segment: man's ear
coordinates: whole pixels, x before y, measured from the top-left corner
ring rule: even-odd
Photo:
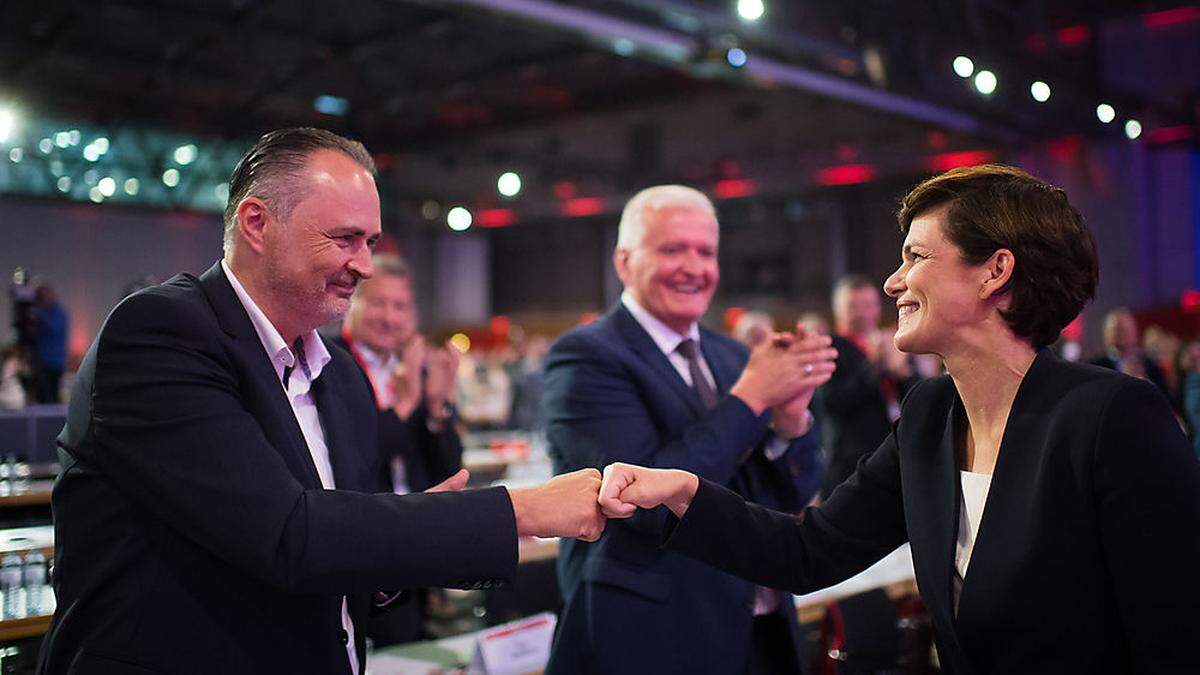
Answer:
[[[1007,291],[1015,268],[1015,257],[1009,248],[1000,248],[991,255],[983,264],[984,278],[979,292],[981,299],[994,298]]]
[[[265,231],[272,216],[265,203],[259,197],[246,197],[238,206],[236,213],[236,230],[234,236],[242,239],[253,250],[257,253],[262,254],[265,246]]]
[[[619,278],[624,286],[629,286],[629,259],[631,252],[626,249],[616,248],[613,253],[613,261],[614,267]]]

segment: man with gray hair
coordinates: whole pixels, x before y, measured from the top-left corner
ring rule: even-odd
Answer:
[[[225,224],[225,256],[200,277],[184,274],[129,296],[113,310],[81,364],[59,448],[62,470],[52,496],[56,533],[55,613],[42,650],[39,673],[361,673],[365,654],[361,629],[372,606],[388,602],[379,592],[427,586],[488,588],[514,576],[518,535],[598,537],[605,523],[597,508],[598,471],[577,472],[529,489],[458,491],[467,481],[463,471],[423,494],[373,493],[378,473],[375,400],[349,354],[324,342],[315,329],[345,313],[357,283],[372,276],[371,251],[381,232],[380,207],[371,158],[362,145],[318,129],[287,129],[264,135],[234,169]]]
[[[718,284],[718,223],[712,203],[698,190],[669,184],[642,190],[629,201],[622,214],[613,262],[625,288],[619,303],[603,319],[568,332],[555,343],[547,356],[543,394],[551,456],[560,472],[621,462],[692,471],[733,488],[747,498],[779,509],[800,510],[819,486],[819,451],[807,406],[814,390],[832,372],[827,338],[774,332],[752,354],[736,341],[700,326]],[[796,616],[789,597],[751,584],[660,548],[665,509],[612,523],[597,543],[563,542],[559,554],[559,580],[565,604],[547,670],[548,674],[686,672],[691,673],[798,672]]]

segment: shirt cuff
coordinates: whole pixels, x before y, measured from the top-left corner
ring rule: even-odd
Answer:
[[[763,451],[768,460],[775,461],[784,455],[790,446],[790,441],[778,437],[772,434],[765,444]]]

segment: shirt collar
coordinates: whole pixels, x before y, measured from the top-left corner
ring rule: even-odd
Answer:
[[[690,325],[686,333],[682,335],[672,329],[639,304],[633,297],[629,290],[625,289],[622,293],[621,298],[622,303],[665,355],[669,355],[675,352],[681,342],[687,339],[692,339],[699,349],[700,343],[700,336],[698,323],[694,322]]]
[[[223,258],[220,264],[235,293],[247,313],[265,351],[270,359],[278,377],[282,382],[284,370],[296,366],[296,358],[291,348],[248,293]],[[301,337],[305,355],[311,374],[310,382],[316,380],[325,366],[332,358],[315,329]],[[298,375],[293,372],[292,377]]]

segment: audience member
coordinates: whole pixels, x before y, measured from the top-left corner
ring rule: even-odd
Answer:
[[[34,356],[35,399],[37,403],[61,403],[60,384],[65,368],[67,357],[67,343],[69,322],[67,313],[58,301],[53,288],[48,285],[39,285],[36,290],[35,299],[35,326],[36,344]]]
[[[533,335],[521,340],[518,344],[517,357],[508,367],[512,384],[513,396],[512,410],[508,427],[529,432],[545,430],[545,415],[541,403],[543,384],[543,363],[550,343],[544,335]]]
[[[20,347],[16,343],[0,348],[0,409],[21,409],[27,404],[26,393],[21,381],[22,372],[27,367]]]
[[[494,349],[489,351],[473,350],[463,356],[457,375],[457,386],[460,418],[469,429],[482,431],[500,430],[507,426],[512,411],[513,395],[511,378],[504,366],[504,352]]]
[[[733,328],[732,334],[735,339],[751,350],[770,337],[774,332],[774,322],[768,313],[756,310],[745,311],[740,317]]]
[[[1177,399],[1190,437],[1198,457],[1200,457],[1200,340],[1191,340],[1179,351],[1176,370],[1178,386]]]
[[[832,298],[836,333],[832,343],[838,351],[837,369],[828,383],[818,390],[816,398],[821,417],[828,462],[821,498],[827,498],[835,488],[853,473],[860,458],[877,448],[890,431],[891,423],[899,417],[900,403],[906,393],[919,379],[905,354],[895,348],[892,338],[894,331],[883,331],[880,327],[882,309],[879,285],[862,275],[851,275],[840,280],[835,286]]]
[[[1120,307],[1109,311],[1104,320],[1103,333],[1105,353],[1092,360],[1092,364],[1119,371],[1128,375],[1147,380],[1154,384],[1165,394],[1169,393],[1165,377],[1160,367],[1154,360],[1144,353],[1140,345],[1138,326],[1136,320],[1131,311],[1126,308]]]
[[[602,320],[570,331],[554,343],[547,358],[544,392],[550,452],[558,472],[625,461],[694,471],[756,502],[796,512],[810,500],[820,484],[819,448],[807,409],[812,389],[827,377],[832,363],[776,346],[776,335],[750,353],[739,342],[699,326],[718,284],[718,225],[712,204],[701,192],[682,186],[658,186],[637,193],[623,209],[613,261],[625,289],[618,304]],[[796,613],[788,597],[659,548],[665,512],[660,509],[620,523],[594,545],[563,541],[559,557],[559,581],[565,603],[547,674],[798,672]]]

